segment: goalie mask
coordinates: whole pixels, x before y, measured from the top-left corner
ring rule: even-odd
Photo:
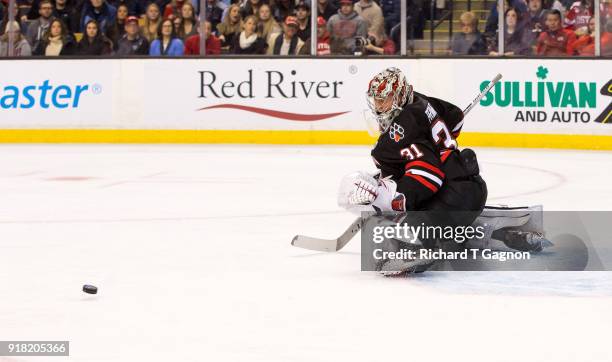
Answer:
[[[368,87],[367,96],[368,105],[376,120],[381,131],[386,132],[394,119],[401,111],[403,106],[407,103],[411,103],[413,98],[413,87],[407,83],[406,79],[400,69],[391,67],[386,69],[375,76],[370,82]]]

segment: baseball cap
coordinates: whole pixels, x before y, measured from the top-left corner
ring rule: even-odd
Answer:
[[[286,25],[290,25],[299,26],[298,21],[297,23],[297,18],[293,16],[287,16],[286,20],[285,18],[285,23]]]
[[[340,5],[353,5],[353,1],[351,0],[341,0],[339,1]]]
[[[134,16],[130,16],[126,19],[125,23],[128,24],[132,22],[134,22],[138,24],[139,20],[138,17]]]
[[[317,21],[317,25],[320,26],[324,26],[326,25],[326,21],[322,16],[318,16]]]

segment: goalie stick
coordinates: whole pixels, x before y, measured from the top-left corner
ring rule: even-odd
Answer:
[[[348,228],[338,237],[334,239],[324,239],[300,235],[296,235],[292,240],[291,245],[309,250],[329,252],[335,252],[340,250],[359,232],[366,219],[360,216],[354,220]],[[471,111],[502,77],[502,74],[497,74],[484,90],[482,90],[478,95],[463,111],[464,117]],[[459,127],[463,124],[462,120]]]

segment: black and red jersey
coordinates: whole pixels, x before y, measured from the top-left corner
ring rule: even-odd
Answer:
[[[443,164],[446,159],[457,147],[456,137],[460,134],[463,123],[463,113],[459,108],[452,104],[436,98],[426,96],[415,92],[413,102],[404,106],[401,112],[392,123],[387,131],[381,134],[371,154],[377,167],[381,170],[381,177],[391,176],[398,186],[397,191],[406,196],[406,210],[416,210],[440,190],[446,179]]]

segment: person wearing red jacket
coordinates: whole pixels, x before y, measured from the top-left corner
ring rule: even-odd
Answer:
[[[576,41],[570,44],[570,53],[573,55],[588,55],[583,53],[584,49],[589,46],[594,44],[595,30],[595,18],[591,17],[588,24],[588,31],[586,34],[577,37]]]
[[[586,33],[589,21],[589,20],[593,15],[593,9],[592,0],[581,0],[573,3],[570,8],[567,12],[565,17],[564,22],[565,29],[574,31],[581,35]]]
[[[327,55],[331,55],[330,40],[330,35],[327,29],[327,23],[325,19],[320,15],[317,19],[317,55],[322,56]]]
[[[205,55],[219,55],[221,52],[221,41],[216,36],[211,33],[212,26],[210,22],[206,21],[204,25],[204,33],[206,38],[205,49]],[[200,35],[199,33],[186,39],[185,46],[184,55],[200,55]],[[201,32],[200,28],[198,31]]]
[[[601,57],[612,57],[612,19],[607,21],[605,28],[606,29],[602,29],[600,47]],[[589,44],[583,47],[579,51],[579,55],[584,56],[595,56],[595,43],[593,39]]]
[[[547,29],[547,31],[541,33],[536,42],[536,54],[542,56],[566,56],[571,55],[571,45],[575,40],[576,37],[573,31],[563,29],[561,25],[561,13],[557,10],[552,10],[546,14],[545,22]]]

